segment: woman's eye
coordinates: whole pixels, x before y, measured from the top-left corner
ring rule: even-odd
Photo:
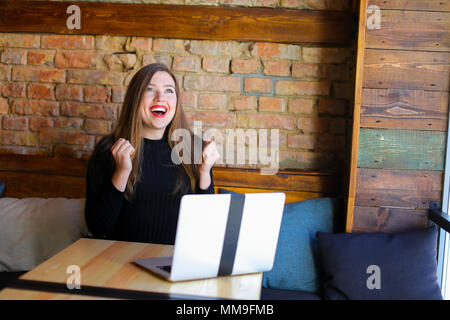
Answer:
[[[146,91],[149,92],[153,92],[153,88],[147,88]]]
[[[165,93],[166,92],[167,93],[171,93],[175,92],[171,89],[166,89]]]

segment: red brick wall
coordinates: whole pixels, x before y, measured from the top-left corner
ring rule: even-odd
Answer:
[[[133,74],[144,65],[156,61],[165,63],[174,70],[182,87],[182,100],[189,119],[203,121],[203,128],[214,127],[224,131],[231,128],[278,128],[280,132],[280,168],[331,169],[340,167],[345,156],[347,125],[353,92],[354,48],[332,48],[308,44],[286,44],[222,41],[175,40],[150,38],[9,33],[0,33],[0,153],[36,154],[78,157],[88,157],[99,138],[111,131],[118,116],[126,87]],[[325,6],[328,1],[296,1],[297,6],[312,5]],[[342,9],[349,9],[345,1],[338,1]],[[288,7],[293,1],[282,2]]]

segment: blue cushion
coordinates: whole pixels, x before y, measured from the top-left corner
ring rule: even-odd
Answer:
[[[322,300],[321,297],[317,294],[301,291],[283,290],[277,289],[261,288],[261,294],[260,299],[263,300]]]
[[[333,232],[333,217],[338,206],[336,198],[321,198],[286,204],[284,209],[278,242],[273,269],[263,274],[263,287],[267,288],[289,290],[295,290],[313,293],[318,293],[320,281],[317,268],[316,249],[316,231]]]
[[[317,236],[320,261],[324,272],[325,278],[324,299],[389,300],[432,299],[439,300],[443,298],[437,280],[436,272],[437,268],[436,258],[437,227],[423,229],[394,234],[380,233],[373,233],[359,234],[345,233],[335,234],[318,232]]]
[[[4,182],[0,182],[0,199],[3,195],[3,193],[5,189],[5,184]]]

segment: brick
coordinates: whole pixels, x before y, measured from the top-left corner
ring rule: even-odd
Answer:
[[[237,122],[237,126],[241,128],[275,128],[282,129],[291,130],[295,129],[296,125],[296,119],[293,117],[285,115],[273,114],[249,114],[238,114]]]
[[[335,98],[340,99],[345,99],[349,100],[353,99],[354,94],[353,87],[350,82],[334,82],[333,85],[332,94]]]
[[[24,117],[16,116],[3,116],[3,122],[2,120],[3,125],[3,129],[11,130],[15,130],[22,131],[27,130],[28,126],[28,119]]]
[[[11,67],[7,65],[4,65],[0,64],[0,80],[5,80],[10,81]]]
[[[142,56],[143,62],[143,66],[153,63],[162,63],[166,65],[167,67],[171,68],[172,66],[172,58],[170,55],[158,54],[146,54]]]
[[[279,4],[280,0],[253,0],[254,6],[261,7],[272,7],[274,8],[279,6]]]
[[[303,47],[303,61],[306,63],[341,63],[346,61],[350,56],[350,50],[346,48],[327,48]]]
[[[280,44],[272,43],[256,43],[253,47],[251,51],[253,56],[263,58],[279,58],[280,56],[281,50],[281,46]]]
[[[55,56],[55,66],[59,68],[94,68],[100,60],[100,55],[94,52],[72,52],[62,51],[64,52],[58,51]]]
[[[289,148],[302,149],[314,149],[316,144],[316,139],[315,135],[305,135],[293,134],[289,134],[288,137],[287,143]]]
[[[125,46],[125,50],[128,51],[133,51],[137,49],[145,51],[151,51],[152,47],[152,40],[151,38],[141,37],[129,37],[126,42]]]
[[[53,66],[54,64],[55,51],[42,50],[28,50],[27,55],[27,64],[30,65],[40,65]]]
[[[83,117],[99,119],[114,120],[116,117],[116,111],[114,107],[108,105],[89,103],[65,102],[61,103],[61,115],[65,116],[74,117]]]
[[[301,56],[301,47],[296,45],[288,45],[282,44],[284,45],[280,45],[280,50],[281,50],[280,54],[280,58],[282,59],[299,60]]]
[[[294,113],[299,113],[310,114],[313,112],[313,108],[315,103],[315,99],[301,98],[293,98],[295,99],[290,99],[288,105],[288,111]]]
[[[219,41],[218,46],[218,50],[217,55],[222,56],[227,56],[233,58],[237,58],[250,57],[250,54],[249,49],[252,43],[248,42],[226,41]]]
[[[185,49],[184,40],[174,39],[173,40],[167,39],[154,39],[153,42],[153,51],[158,52],[163,52],[180,53],[184,53]]]
[[[322,77],[322,73],[320,64],[311,64],[293,63],[292,68],[292,76],[298,78],[312,78],[319,79]]]
[[[32,83],[30,83],[27,88],[28,92],[28,98],[35,99],[41,99],[54,100],[54,85],[50,84]]]
[[[277,95],[330,95],[330,82],[310,81],[298,81],[284,80],[280,80],[275,83],[275,91]]]
[[[7,97],[26,97],[26,85],[25,83],[17,82],[8,82],[3,85],[1,91],[2,96]]]
[[[85,131],[90,134],[94,134],[105,135],[110,133],[111,131],[111,123],[110,121],[96,120],[86,119],[84,126]]]
[[[290,70],[291,62],[287,60],[263,60],[263,71],[265,75],[274,76],[290,76]]]
[[[181,93],[181,102],[184,108],[185,107],[190,107],[195,108],[197,104],[196,102],[197,100],[197,94],[193,92],[187,91],[185,91]]]
[[[231,5],[248,6],[246,7],[252,6],[252,1],[250,0],[219,0],[220,5],[221,4]]]
[[[256,110],[257,108],[257,97],[255,96],[241,96],[234,98],[234,103],[233,101],[234,109],[237,110]]]
[[[235,115],[232,113],[224,112],[202,111],[186,111],[186,117],[189,124],[191,126],[193,125],[193,121],[201,121],[204,128],[208,126],[216,128],[230,128],[234,127],[235,121]]]
[[[184,88],[187,90],[200,90],[209,91],[232,92],[240,92],[240,77],[224,76],[218,76],[194,75],[184,76]]]
[[[34,100],[14,99],[12,101],[11,108],[12,112],[19,114],[26,115],[54,116],[59,116],[59,107],[57,102],[44,100]]]
[[[0,33],[0,47],[4,47],[25,48],[38,48],[40,43],[40,34],[31,34],[9,33]]]
[[[122,103],[124,100],[126,92],[126,88],[122,87],[115,87],[113,88],[112,89],[112,101],[116,103]]]
[[[19,131],[14,131],[0,130],[0,144],[5,145],[29,146],[36,146],[37,142],[37,135],[36,133]]]
[[[339,134],[345,134],[346,132],[346,119],[342,118],[331,118],[329,121],[329,132],[332,134],[338,135]]]
[[[280,150],[279,156],[280,164],[280,168],[306,169],[329,169],[333,167],[332,155],[326,152],[300,151],[284,150]]]
[[[65,70],[49,68],[42,68],[26,66],[17,66],[12,68],[12,80],[15,81],[38,82],[52,82],[61,83],[65,82],[66,77],[65,76]]]
[[[335,65],[331,64],[323,64],[322,67],[322,72],[323,78],[329,80],[333,80],[344,81],[349,80],[350,76],[350,68],[351,67],[346,64]]]
[[[249,92],[270,93],[272,89],[272,80],[267,78],[245,78],[244,81],[244,91]]]
[[[323,151],[330,151],[339,152],[343,150],[345,150],[345,137],[344,135],[340,136],[327,134],[323,134],[318,136],[318,140],[317,149]]]
[[[9,108],[8,100],[4,98],[0,97],[0,114],[8,114]]]
[[[243,73],[247,74],[252,73],[257,73],[258,71],[259,65],[259,61],[256,59],[233,59],[231,65],[231,71],[234,73]]]
[[[202,65],[203,63],[203,69],[208,72],[227,73],[229,73],[230,60],[229,58],[213,57],[204,57],[203,60]]]
[[[54,49],[94,49],[94,36],[69,35],[42,35],[41,44],[41,48]]]
[[[279,98],[271,97],[259,97],[259,111],[274,111],[283,112],[285,108],[285,104],[283,99]]]
[[[223,94],[199,94],[198,99],[198,107],[203,109],[207,109],[226,110],[227,108],[227,96]]]
[[[77,131],[68,130],[64,129],[47,127],[44,127],[39,130],[39,140],[41,144],[58,143],[70,144],[81,145],[85,145],[93,142],[93,137],[83,132]]]
[[[110,51],[117,52],[125,50],[125,46],[127,42],[128,38],[129,37],[121,36],[112,36],[100,35],[96,35],[95,38],[95,49],[100,50]]]
[[[19,49],[5,48],[1,55],[1,62],[7,64],[26,64],[26,60],[27,54],[25,49]]]
[[[76,85],[60,84],[56,85],[55,95],[56,99],[62,101],[71,100],[78,101],[82,101],[83,97],[83,91],[81,87]]]
[[[303,117],[298,119],[298,129],[305,133],[324,133],[328,132],[329,122],[327,118],[307,117]]]
[[[118,72],[107,71],[101,70],[67,70],[67,83],[77,84],[98,85],[105,85],[118,86],[122,85],[124,76],[122,73]]]
[[[175,71],[180,71],[195,72],[199,71],[200,67],[201,61],[200,57],[188,56],[175,56],[173,62],[172,69]]]
[[[111,89],[106,87],[85,87],[84,90],[84,101],[87,102],[110,102],[111,98]]]
[[[347,104],[345,100],[339,100],[327,98],[320,98],[318,104],[318,109],[320,114],[342,115],[345,115],[346,111],[346,104]]]
[[[205,56],[206,55],[217,55],[218,53],[218,46],[219,42],[218,41],[198,40],[191,40],[186,46],[186,50],[192,54],[197,55]]]
[[[81,129],[82,128],[84,120],[83,119],[73,118],[67,118],[59,117],[55,120],[54,127],[62,128],[79,129]]]
[[[325,0],[281,0],[281,5],[284,7],[296,8],[314,10],[336,10],[345,11],[349,9],[350,2],[347,0],[335,0],[331,1]]]
[[[42,127],[49,127],[53,126],[53,121],[51,118],[43,117],[33,117],[29,119],[29,129],[32,131],[37,131]]]
[[[126,71],[132,69],[135,65],[137,61],[137,58],[135,54],[124,54],[120,53],[122,54],[113,54],[105,55],[103,59],[104,62],[109,70],[120,71]]]

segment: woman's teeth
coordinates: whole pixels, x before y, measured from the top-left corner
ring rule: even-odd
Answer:
[[[163,107],[154,107],[153,109],[152,107],[150,111],[156,116],[160,116],[158,117],[164,116],[167,111],[167,109]]]

